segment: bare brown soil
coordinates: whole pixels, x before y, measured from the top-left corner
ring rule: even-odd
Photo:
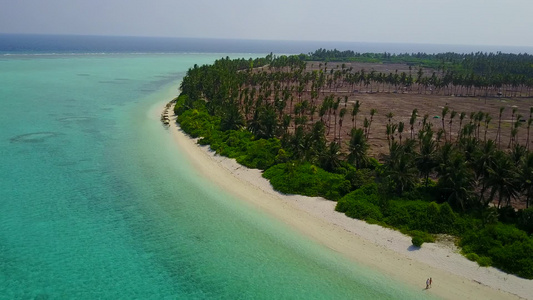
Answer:
[[[529,115],[529,108],[531,104],[531,99],[487,98],[442,96],[438,95],[422,95],[415,92],[405,93],[368,93],[364,92],[349,94],[347,108],[351,107],[358,99],[361,104],[361,112],[357,117],[357,126],[361,127],[365,117],[370,119],[370,108],[378,109],[370,129],[369,140],[372,154],[376,155],[389,152],[386,137],[386,125],[388,121],[386,115],[391,111],[394,115],[392,123],[405,122],[405,128],[403,134],[403,139],[411,136],[409,121],[413,109],[418,109],[418,116],[413,135],[417,133],[421,126],[422,117],[426,114],[430,115],[428,121],[432,122],[436,130],[442,127],[442,111],[444,106],[448,106],[450,110],[444,120],[444,126],[448,140],[450,133],[450,113],[453,109],[458,112],[457,116],[453,120],[451,131],[452,140],[456,139],[459,129],[459,112],[464,112],[468,115],[463,121],[463,125],[469,122],[469,116],[470,112],[482,111],[491,115],[493,119],[489,124],[487,135],[487,139],[496,139],[498,124],[499,107],[505,107],[502,117],[501,130],[501,141],[500,148],[504,149],[508,147],[510,136],[512,111],[513,107],[517,107],[517,114],[521,114],[526,120]],[[346,114],[341,131],[341,136],[348,140],[351,127],[351,115]],[[527,126],[525,122],[518,132],[518,143],[526,146],[527,134]],[[480,137],[484,140],[485,130],[483,123],[480,128]],[[329,141],[333,139],[333,134],[330,129]],[[400,140],[397,132],[395,139]]]
[[[388,153],[388,142],[386,136],[387,113],[392,112],[394,116],[391,123],[405,122],[405,128],[401,138],[404,140],[411,137],[409,121],[413,109],[418,109],[418,117],[414,127],[413,138],[421,127],[421,123],[424,115],[429,115],[428,121],[433,123],[435,132],[443,127],[442,120],[442,111],[445,106],[449,106],[449,111],[444,120],[444,126],[447,138],[450,139],[450,115],[452,111],[458,112],[451,125],[451,139],[455,142],[459,129],[459,116],[462,111],[466,113],[462,126],[469,122],[470,113],[481,111],[488,114],[492,117],[487,130],[486,138],[496,140],[499,112],[500,106],[505,108],[502,116],[500,149],[507,149],[511,135],[512,115],[513,108],[517,109],[515,117],[520,113],[523,121],[517,135],[517,142],[526,147],[527,135],[527,120],[529,116],[530,108],[533,104],[533,98],[471,97],[446,96],[430,89],[418,92],[418,88],[414,86],[395,89],[397,87],[374,83],[373,86],[357,85],[353,91],[347,84],[336,88],[323,88],[316,103],[319,108],[325,97],[331,94],[342,98],[338,110],[347,109],[340,132],[341,143],[345,149],[349,140],[349,134],[352,128],[352,120],[351,111],[355,101],[359,100],[361,104],[360,111],[356,119],[356,128],[362,128],[365,117],[370,119],[370,109],[377,109],[370,128],[369,141],[371,146],[370,154],[378,159],[384,154]],[[367,72],[374,70],[378,72],[410,72],[415,76],[416,70],[404,64],[345,63],[345,68],[352,67],[354,72],[363,69]],[[308,62],[307,71],[324,69],[325,64],[321,62]],[[328,62],[326,74],[332,69],[340,70],[343,63],[336,63]],[[334,116],[331,116],[331,125],[329,129],[328,140],[334,140]],[[485,127],[482,121],[479,131],[480,140],[485,140]],[[302,99],[309,99],[309,92],[303,94]],[[431,74],[433,70],[425,69],[424,74]],[[395,140],[399,142],[399,135],[396,131]],[[344,99],[345,95],[349,97],[346,106]],[[312,119],[319,120],[317,112]]]

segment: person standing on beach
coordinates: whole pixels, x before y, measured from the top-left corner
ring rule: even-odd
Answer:
[[[432,279],[430,276],[429,281],[429,287],[431,288],[432,283]]]
[[[430,284],[430,281],[429,277],[426,281],[426,289],[428,289]]]

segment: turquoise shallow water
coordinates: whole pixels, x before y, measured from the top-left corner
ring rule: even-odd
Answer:
[[[0,57],[0,175],[0,299],[7,299],[281,299],[413,299],[427,296],[418,289],[405,286],[371,270],[349,263],[335,253],[290,230],[287,226],[233,198],[197,174],[188,163],[153,113],[154,106],[169,100],[185,71],[194,64],[210,63],[222,54],[146,54],[72,55],[35,55]]]

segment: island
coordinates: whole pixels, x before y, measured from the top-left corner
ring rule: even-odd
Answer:
[[[272,54],[256,59],[221,59],[210,65],[191,67],[181,83],[181,93],[172,103],[180,128],[219,155],[235,159],[240,165],[259,170],[280,193],[320,197],[330,200],[336,210],[350,217],[397,230],[410,236],[414,251],[426,243],[449,241],[455,243],[466,258],[484,267],[491,266],[526,279],[533,279],[533,207],[533,155],[530,151],[530,128],[533,123],[533,107],[529,104],[533,86],[533,56],[527,54],[477,53],[407,54],[369,53],[320,49],[312,53],[278,57]]]

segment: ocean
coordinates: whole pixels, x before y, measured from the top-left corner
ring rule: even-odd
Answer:
[[[191,65],[210,63],[221,57],[255,57],[269,52],[267,43],[258,49],[226,41],[227,48],[219,48],[216,41],[203,41],[203,46],[185,45],[161,42],[150,45],[151,39],[134,38],[129,44],[107,37],[60,37],[0,35],[0,175],[0,299],[416,299],[429,297],[418,287],[407,286],[375,271],[349,261],[335,252],[310,240],[279,221],[251,206],[246,205],[198,174],[174,142],[169,132],[158,120],[163,105],[177,95],[180,80]]]

